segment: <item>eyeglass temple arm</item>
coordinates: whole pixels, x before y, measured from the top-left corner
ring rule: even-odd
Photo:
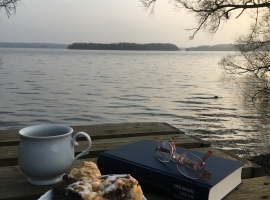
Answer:
[[[176,150],[175,140],[174,137],[171,137],[171,140],[172,144],[171,142],[173,149],[173,153],[175,156]],[[212,153],[213,152],[209,150],[202,159],[203,162],[205,162],[205,161]]]
[[[173,149],[173,151],[177,151],[176,150],[175,140],[174,137],[171,137],[171,142]]]
[[[203,170],[201,177],[206,179],[210,179],[211,177],[211,173],[205,170]]]
[[[205,162],[205,161],[212,153],[213,152],[209,150],[202,159],[203,162]]]
[[[170,154],[170,150],[167,149],[162,147],[156,147],[155,151],[159,150],[160,151],[164,153]]]
[[[175,141],[174,137],[171,137],[171,142],[173,150],[173,155],[175,158],[177,153],[176,152],[176,148]],[[212,153],[213,152],[209,150],[202,159],[203,162],[205,162],[205,161]]]
[[[191,165],[190,167],[195,170],[196,170],[201,167],[204,163],[205,162],[203,162],[199,164],[193,161],[189,160],[188,159],[188,163],[187,160],[185,163],[187,164],[191,164]],[[201,178],[210,179],[211,177],[211,173],[205,170],[203,170],[201,176]],[[178,156],[178,160],[181,155],[178,154],[179,158]],[[184,163],[185,162],[181,162],[183,165]]]
[[[210,179],[211,177],[211,173],[205,170],[203,170],[201,177],[206,179]],[[207,159],[212,153],[213,152],[209,150],[202,159],[202,160],[204,163],[206,159],[207,161]]]
[[[173,150],[173,154],[177,153],[176,152],[176,148],[175,141],[174,137],[171,137],[171,143]]]
[[[205,170],[203,170],[201,176],[201,178],[210,179],[211,177],[211,173]],[[197,163],[192,161],[189,161],[190,164],[192,164],[192,168],[195,170],[202,165],[202,163],[200,164]]]

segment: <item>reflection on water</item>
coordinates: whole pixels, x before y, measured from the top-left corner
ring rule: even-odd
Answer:
[[[257,150],[257,146],[261,146],[261,141],[269,141],[268,124],[269,111],[264,104],[260,109],[247,102],[237,84],[223,75],[217,64],[221,57],[230,52],[151,52],[129,51],[95,51],[35,49],[0,49],[3,64],[0,67],[0,129],[9,129],[20,128],[31,125],[45,123],[60,123],[68,125],[78,125],[108,123],[143,122],[166,122],[189,134],[195,135],[203,139],[212,141],[213,146],[229,149],[240,154],[245,147],[252,146]]]
[[[243,122],[250,130],[247,136],[247,139],[240,149],[245,149],[248,151],[256,151],[257,153],[261,153],[270,152],[270,136],[269,132],[270,122],[270,111],[269,90],[267,86],[268,82],[261,81],[256,78],[252,76],[244,76],[237,79],[237,84],[241,90],[241,94],[240,98],[242,103],[241,105],[245,111],[247,117],[243,118]]]

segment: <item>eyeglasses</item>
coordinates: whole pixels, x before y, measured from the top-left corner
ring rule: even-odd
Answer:
[[[172,161],[177,163],[177,168],[181,174],[189,178],[193,179],[197,179],[201,178],[210,179],[211,177],[211,173],[205,170],[204,171],[205,161],[212,153],[212,151],[208,151],[202,159],[195,155],[191,153],[186,152],[182,154],[178,154],[176,151],[175,141],[173,137],[171,139],[172,143],[170,144],[169,142],[165,141],[160,141],[158,145],[155,150],[157,159],[162,162],[168,162]]]

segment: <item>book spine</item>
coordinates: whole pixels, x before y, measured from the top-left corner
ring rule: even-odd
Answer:
[[[129,174],[137,179],[143,190],[144,191],[151,191],[165,195],[171,198],[183,200],[195,200],[197,199],[204,200],[208,199],[209,192],[209,188],[204,187],[201,185],[193,183],[187,180],[187,178],[180,179],[158,171],[151,169],[145,167],[140,165],[116,158],[112,156],[101,153],[98,157],[97,164],[102,174]]]

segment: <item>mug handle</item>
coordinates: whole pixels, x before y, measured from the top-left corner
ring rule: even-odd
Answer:
[[[78,136],[82,136],[86,137],[86,138],[88,141],[88,145],[87,149],[86,149],[79,154],[73,159],[72,164],[80,157],[88,154],[92,144],[91,138],[90,137],[87,133],[83,132],[80,132],[76,133],[73,137],[71,143],[72,141],[72,145],[78,145],[77,141],[76,143],[76,139]]]

